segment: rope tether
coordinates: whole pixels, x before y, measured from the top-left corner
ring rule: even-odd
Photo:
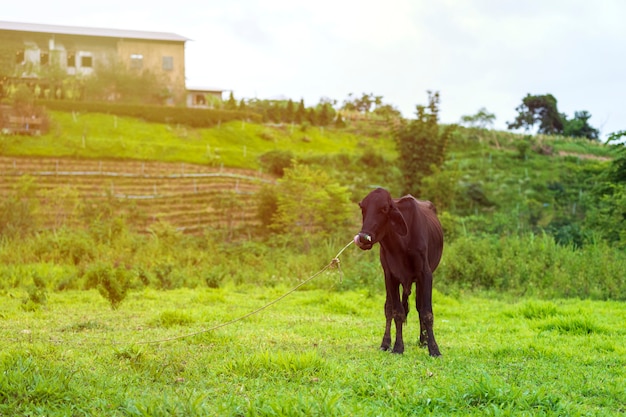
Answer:
[[[210,332],[235,323],[245,319],[264,310],[280,301],[300,288],[318,276],[331,267],[337,267],[341,273],[339,256],[355,241],[351,240],[348,244],[344,246],[328,264],[319,271],[294,287],[284,294],[265,305],[240,317],[231,320],[197,332],[187,334],[158,340],[134,342],[133,345],[154,344],[172,341],[195,336],[201,334]],[[112,342],[113,345],[122,344],[122,342]]]

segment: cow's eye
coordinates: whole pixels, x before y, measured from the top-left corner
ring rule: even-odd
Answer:
[[[388,206],[383,206],[385,207],[382,207],[380,211],[382,212],[380,213],[387,214],[389,210]]]

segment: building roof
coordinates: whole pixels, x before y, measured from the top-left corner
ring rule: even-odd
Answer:
[[[190,39],[174,33],[115,29],[83,27],[54,25],[0,21],[0,30],[43,33],[102,37],[152,40],[171,41],[184,42]]]

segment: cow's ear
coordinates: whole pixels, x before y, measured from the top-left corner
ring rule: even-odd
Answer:
[[[405,220],[402,214],[398,208],[394,205],[391,210],[389,214],[389,218],[392,225],[394,231],[401,236],[406,236],[408,233],[408,228],[406,224]]]

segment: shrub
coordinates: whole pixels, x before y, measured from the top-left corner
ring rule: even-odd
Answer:
[[[285,171],[285,175],[279,182],[277,186],[277,209],[272,221],[272,229],[281,234],[292,238],[296,238],[308,248],[309,239],[317,237],[327,237],[345,231],[347,226],[351,225],[354,218],[354,208],[350,200],[350,194],[347,188],[332,180],[326,172],[303,165],[297,165]]]
[[[440,285],[448,288],[481,289],[546,297],[572,297],[626,300],[626,257],[620,250],[601,243],[577,249],[571,246],[563,246],[556,243],[553,237],[546,234],[537,236],[530,234],[522,237],[510,236],[501,238],[469,236],[460,237],[445,248],[441,268],[436,274],[441,277]]]
[[[292,151],[284,150],[274,150],[263,154],[259,157],[259,161],[263,169],[268,173],[279,177],[283,177],[285,169],[293,167],[293,161],[295,157]]]
[[[97,288],[99,293],[110,302],[112,308],[117,309],[122,301],[126,298],[127,293],[131,283],[131,272],[124,268],[112,266],[110,263],[100,262],[90,265],[85,274],[87,288]]]
[[[39,201],[36,194],[37,189],[35,181],[31,176],[23,176],[19,180],[14,189],[0,204],[0,235],[10,236],[24,236],[36,230],[39,222],[39,217],[36,215],[39,207]]]
[[[23,300],[22,304],[22,308],[26,311],[33,311],[39,309],[39,307],[46,304],[47,300],[47,293],[46,284],[43,278],[39,274],[35,272],[33,275],[33,284],[27,288],[28,297]]]

